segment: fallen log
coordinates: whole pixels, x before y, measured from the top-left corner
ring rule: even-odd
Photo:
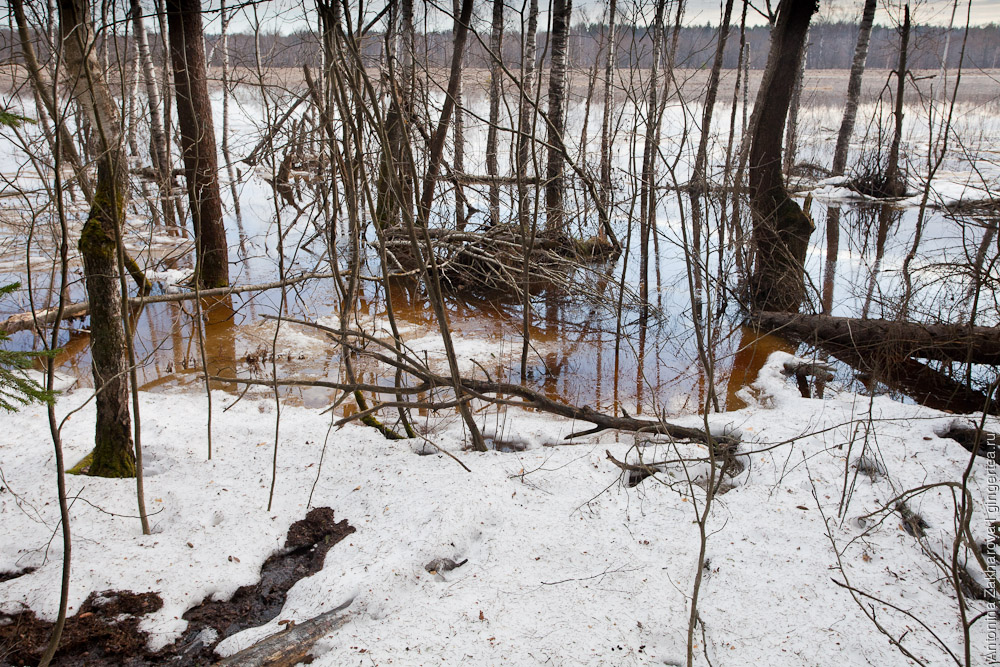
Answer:
[[[990,414],[1000,414],[1000,405],[989,400],[985,394],[969,387],[912,358],[888,358],[869,353],[863,354],[853,347],[834,344],[827,341],[802,341],[813,345],[853,367],[872,379],[883,383],[906,394],[918,403],[934,409],[950,412],[969,413],[985,411]]]
[[[192,300],[198,297],[207,298],[223,297],[250,291],[263,291],[285,287],[308,280],[334,277],[333,273],[307,273],[297,277],[268,283],[224,287],[179,293],[129,298],[129,305],[135,307],[151,304]],[[12,315],[0,323],[0,332],[10,334],[34,328],[36,321],[39,327],[52,324],[57,318],[59,311],[58,306],[48,309],[32,312],[25,312]],[[66,306],[63,310],[62,319],[66,320],[84,317],[89,314],[90,306],[88,300]]]
[[[751,317],[751,322],[760,329],[790,336],[807,343],[825,343],[855,350],[862,355],[876,355],[882,359],[913,357],[942,361],[970,362],[980,364],[1000,365],[1000,328],[946,324],[923,324],[903,321],[875,320],[781,312],[761,312]]]
[[[286,629],[228,657],[215,663],[217,667],[235,666],[248,667],[289,667],[306,660],[313,646],[319,639],[344,625],[349,617],[342,612],[353,602],[352,598],[337,607],[299,624],[288,623]]]
[[[994,432],[982,430],[977,424],[963,420],[954,420],[946,431],[938,433],[939,437],[951,439],[957,442],[970,453],[975,452],[979,456],[995,460],[1000,442],[1000,435]]]

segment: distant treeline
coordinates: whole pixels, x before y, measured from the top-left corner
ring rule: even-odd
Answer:
[[[810,28],[807,67],[817,69],[850,69],[857,35],[857,26],[851,22],[817,23]],[[284,67],[301,67],[302,63],[319,64],[319,46],[315,34],[296,33],[289,35],[262,35],[259,42],[268,65]],[[714,54],[718,28],[710,26],[690,26],[681,28],[678,40],[677,65],[688,68],[709,67]],[[940,67],[945,48],[947,29],[936,26],[915,26],[910,41],[910,67],[916,69],[935,69]],[[1000,65],[1000,25],[970,27],[965,52],[965,67],[994,68]],[[570,65],[575,68],[590,68],[599,57],[603,60],[606,27],[578,24],[570,35]],[[651,33],[644,27],[618,26],[618,67],[649,67],[652,55]],[[876,26],[872,33],[867,65],[872,68],[892,68],[898,57],[899,36],[895,28]],[[418,59],[434,67],[447,67],[450,61],[452,43],[450,31],[417,35]],[[746,30],[751,69],[763,69],[767,59],[770,29],[765,25]],[[467,67],[488,66],[488,56],[483,45],[490,40],[485,28],[480,40],[470,39],[465,62]],[[502,56],[507,67],[519,68],[521,57],[520,32],[506,32]],[[238,61],[241,54],[252,58],[253,38],[248,35],[232,35],[230,39],[232,57]],[[364,39],[363,49],[365,57],[378,62],[384,50],[384,34],[373,34]],[[739,56],[739,29],[735,27],[727,44],[723,67],[736,68]],[[964,29],[953,29],[948,55],[948,68],[958,66]],[[548,62],[547,33],[538,33],[539,61]],[[216,52],[212,64],[221,65],[221,56]],[[210,37],[210,50],[215,39]]]
[[[265,66],[299,68],[304,64],[314,67],[320,65],[320,46],[315,33],[304,31],[290,34],[230,35],[230,52],[232,64],[256,66],[255,43],[259,45]],[[813,69],[850,69],[857,33],[857,25],[845,22],[816,23],[810,28],[807,67]],[[678,37],[677,66],[687,68],[709,67],[713,58],[718,28],[707,26],[683,26]],[[945,50],[947,29],[937,26],[915,26],[910,41],[909,63],[912,69],[939,69]],[[964,66],[974,68],[995,68],[1000,66],[1000,25],[970,27],[966,44]],[[589,70],[603,56],[606,26],[578,24],[571,33],[569,52],[570,67]],[[651,35],[647,28],[618,25],[617,63],[620,68],[649,67],[652,53]],[[899,38],[895,28],[876,26],[872,33],[867,64],[870,68],[892,68],[897,59]],[[417,59],[433,67],[447,67],[450,61],[452,41],[450,32],[431,32],[417,35]],[[746,29],[751,69],[762,69],[766,63],[770,29],[766,25]],[[520,32],[508,31],[505,36],[502,57],[509,68],[519,68],[521,57]],[[481,40],[470,39],[465,63],[471,68],[488,66],[488,58],[484,45],[490,36],[484,31]],[[382,57],[385,47],[385,34],[371,32],[361,42],[366,61],[376,64]],[[0,59],[18,61],[19,51],[14,34],[8,29],[0,29]],[[739,56],[739,30],[735,27],[728,41],[724,59],[724,68],[736,68]],[[964,28],[952,30],[947,66],[952,69],[959,64]],[[218,35],[207,35],[206,44],[211,66],[221,66]],[[538,35],[538,60],[546,64],[548,56],[546,32]],[[159,36],[150,35],[155,57],[161,57]]]

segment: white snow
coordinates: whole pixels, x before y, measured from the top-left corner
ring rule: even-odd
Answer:
[[[315,665],[376,664],[682,664],[699,543],[695,512],[702,509],[705,463],[665,465],[659,477],[628,489],[604,451],[626,461],[705,457],[703,445],[666,443],[609,431],[569,445],[563,436],[588,426],[514,409],[477,413],[488,436],[525,445],[525,452],[476,454],[462,449],[462,422],[453,416],[431,423],[430,438],[457,456],[472,472],[431,449],[383,439],[371,429],[349,425],[328,434],[330,415],[290,405],[282,406],[274,508],[267,512],[276,414],[268,400],[248,396],[226,411],[234,396],[217,391],[214,397],[213,458],[207,461],[204,394],[142,394],[143,451],[152,535],[140,535],[133,481],[68,476],[73,536],[71,614],[92,590],[158,591],[165,606],[142,623],[154,648],[168,644],[184,629],[183,611],[208,597],[223,598],[256,579],[263,560],[282,546],[287,527],[314,506],[328,506],[358,530],[329,551],[323,570],[293,586],[283,610],[270,624],[225,639],[217,650],[230,654],[279,629],[278,620],[305,620],[354,597],[346,625],[317,643]],[[876,599],[877,620],[926,664],[943,664],[947,656],[918,622],[889,608],[889,602],[924,622],[956,653],[962,644],[955,593],[916,539],[903,530],[899,514],[878,511],[897,496],[921,485],[960,480],[969,456],[957,443],[937,436],[954,418],[925,408],[845,393],[807,401],[780,372],[787,356],[776,352],[746,396],[753,402],[746,410],[710,416],[712,430],[742,433],[745,469],[713,506],[699,607],[707,648],[697,628],[696,663],[751,665],[910,664],[834,581],[847,581]],[[0,583],[3,611],[26,605],[47,619],[57,612],[61,558],[52,445],[43,408],[32,407],[5,418],[1,443],[0,572],[35,566],[37,571]],[[88,391],[76,389],[58,400],[58,415],[71,415],[62,431],[67,462],[73,465],[91,447],[95,416]],[[954,508],[950,489],[938,486],[907,501],[926,520],[928,549],[951,552]],[[971,527],[977,540],[986,539],[986,506],[990,469],[979,459],[968,482],[976,507]],[[986,664],[987,620],[972,626],[973,664]],[[453,571],[430,574],[423,566],[438,557],[469,561]],[[886,471],[873,478],[855,467],[863,455]],[[697,427],[702,419],[692,415],[679,421]],[[972,600],[970,617],[987,607]]]

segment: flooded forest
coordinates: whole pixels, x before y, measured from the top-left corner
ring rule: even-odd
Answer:
[[[625,495],[658,482],[685,502],[690,543],[672,607],[677,626],[609,664],[642,664],[657,645],[666,664],[843,664],[831,661],[772,662],[774,645],[746,662],[716,662],[724,644],[712,635],[712,544],[744,487],[773,464],[775,488],[797,474],[792,512],[825,512],[813,554],[845,581],[835,589],[880,647],[879,664],[984,664],[989,622],[996,654],[996,498],[980,466],[995,465],[1000,353],[1000,27],[977,16],[974,2],[582,0],[482,0],[363,2],[352,0],[5,0],[0,47],[0,422],[11,424],[0,467],[18,487],[15,440],[39,440],[37,502],[50,506],[54,556],[0,551],[0,600],[21,600],[45,621],[22,647],[0,630],[0,664],[46,664],[78,650],[72,611],[91,590],[72,592],[74,498],[92,487],[118,511],[115,530],[164,539],[166,441],[183,446],[227,485],[217,454],[246,425],[253,510],[281,516],[275,541],[338,473],[333,443],[370,443],[362,477],[404,453],[434,454],[456,475],[495,464],[504,484],[549,461],[488,464],[474,456],[575,456],[563,442],[591,442],[593,467],[612,475],[574,501],[582,504],[616,478]],[[867,540],[891,515],[933,590],[906,614],[872,596],[890,583],[848,583],[843,559]],[[177,616],[214,590],[207,583],[163,625],[128,653],[134,662],[197,661],[250,649],[223,631],[197,654],[187,652]],[[929,447],[945,472],[886,471],[879,436]],[[825,432],[821,416],[843,408],[842,439],[805,456],[793,449]],[[215,592],[253,581],[268,550],[257,545],[251,568]],[[315,637],[281,649],[289,666],[311,651]],[[457,558],[427,569],[428,577],[458,576]],[[944,630],[912,621],[940,614],[957,619]],[[895,419],[938,424],[926,437]],[[51,561],[45,585],[33,590],[25,583]],[[354,597],[353,618],[382,618]],[[477,664],[499,662],[492,636]],[[85,649],[114,663],[113,651],[91,644]],[[27,512],[19,495],[0,514]],[[573,653],[566,664],[606,664]],[[141,578],[108,587],[144,590]],[[943,493],[949,506],[919,509]],[[404,665],[402,646],[381,646]],[[311,448],[286,455],[296,437]],[[516,665],[543,660],[514,652]],[[769,421],[785,435],[763,436]]]

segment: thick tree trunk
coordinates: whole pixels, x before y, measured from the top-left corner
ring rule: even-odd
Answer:
[[[907,3],[904,7],[904,20],[901,30],[899,57],[896,73],[897,84],[894,113],[894,130],[889,152],[885,180],[885,195],[891,197],[904,196],[906,189],[906,182],[899,167],[899,154],[902,135],[905,86],[907,71],[907,56],[911,25],[910,20],[909,6]]]
[[[220,287],[228,284],[228,250],[223,218],[218,176],[218,166],[212,110],[207,84],[200,0],[166,0],[171,55],[173,64],[179,127],[191,213],[194,224],[197,243],[199,269],[197,273],[202,285],[208,288]]]
[[[102,74],[93,49],[93,33],[89,20],[89,8],[86,0],[59,0],[60,29],[67,82],[73,95],[102,139],[103,149],[98,158],[98,178],[88,218],[81,233],[79,245],[83,260],[88,298],[92,305],[90,315],[92,364],[96,394],[97,418],[94,455],[89,474],[108,477],[131,477],[135,475],[135,457],[132,444],[129,408],[126,335],[123,324],[121,286],[118,271],[116,239],[124,216],[127,191],[127,166],[121,144],[121,127],[114,102]]]
[[[861,355],[897,358],[914,357],[945,361],[969,362],[983,364],[1000,365],[1000,328],[944,324],[923,324],[893,320],[863,319],[779,312],[759,312],[754,317],[754,322],[763,329],[775,331],[808,342],[824,342],[854,349]]]
[[[811,18],[818,6],[815,0],[804,1],[782,0],[773,32],[768,61],[754,111],[753,134],[749,157],[749,179],[756,260],[751,287],[751,296],[755,309],[763,310],[796,311],[805,295],[803,268],[808,241],[813,228],[812,222],[790,198],[782,177],[782,139],[792,90]]]
[[[547,126],[547,142],[549,146],[547,157],[545,198],[546,202],[546,231],[552,234],[564,233],[565,227],[564,202],[564,155],[563,157],[568,35],[573,0],[552,0],[552,51],[548,89]]]
[[[486,151],[486,165],[488,175],[494,179],[499,176],[498,153],[498,128],[500,117],[501,80],[502,74],[501,64],[502,54],[503,24],[504,19],[503,14],[504,0],[493,0],[492,26],[490,44],[490,49],[493,55],[490,60],[489,122]],[[496,225],[500,223],[500,191],[498,182],[494,181],[489,188],[489,207],[491,224]]]

